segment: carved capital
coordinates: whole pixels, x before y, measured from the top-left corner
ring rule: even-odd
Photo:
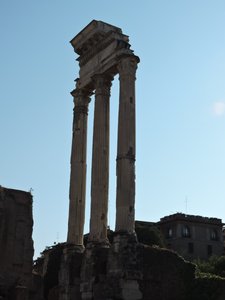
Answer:
[[[71,94],[74,98],[74,102],[75,108],[81,106],[81,107],[85,106],[89,106],[88,105],[90,101],[90,97],[92,93],[93,92],[89,89],[81,89],[75,88],[71,93]]]
[[[112,84],[113,76],[109,75],[97,74],[92,77],[94,83],[95,89],[95,95],[101,95],[110,96],[110,89]]]
[[[129,56],[121,58],[118,64],[118,70],[120,78],[126,76],[134,77],[134,79],[137,77],[135,77],[138,61],[139,63],[139,58],[135,56]]]

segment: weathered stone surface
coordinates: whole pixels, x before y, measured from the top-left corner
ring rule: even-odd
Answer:
[[[137,242],[135,235],[121,234],[115,233],[113,242],[110,247],[106,248],[99,247],[97,244],[89,244],[84,252],[72,248],[70,249],[65,245],[61,245],[64,249],[59,256],[55,254],[50,254],[52,262],[46,257],[48,274],[55,273],[59,276],[58,286],[48,286],[48,291],[47,300],[120,300],[147,300],[151,299],[164,300],[220,300],[224,299],[225,287],[225,280],[215,279],[195,278],[195,266],[188,262],[174,252],[169,250],[144,245]],[[53,264],[56,257],[61,260],[61,264]],[[49,252],[55,252],[54,246]],[[31,298],[34,299],[42,300],[42,298]],[[44,285],[48,284],[45,279]],[[56,270],[55,265],[59,268]]]
[[[130,55],[134,56],[133,52],[130,48],[129,40],[128,36],[123,34],[121,29],[115,26],[106,23],[101,21],[93,20],[79,33],[71,40],[71,45],[73,46],[74,50],[79,56],[78,60],[80,65],[79,78],[77,87],[80,88],[86,87],[90,87],[94,90],[94,83],[92,79],[95,74],[109,74],[109,73],[114,75],[118,73],[117,68],[118,58],[124,55]]]
[[[81,90],[77,89],[72,92],[74,99],[74,109],[73,132],[71,158],[70,188],[70,204],[69,209],[68,230],[67,243],[72,243],[76,245],[83,245],[83,235],[84,221],[85,209],[86,187],[86,169],[87,135],[88,105],[90,101],[90,91],[86,89]]]
[[[41,275],[41,271],[40,274],[36,271],[34,269],[32,276],[32,287],[29,294],[29,300],[44,300],[44,284],[43,277]]]
[[[143,294],[143,300],[154,299],[176,300],[175,299],[181,300],[186,299],[186,296],[191,288],[194,281],[195,275],[195,267],[193,264],[186,262],[174,252],[168,250],[147,246],[143,246],[140,250],[139,257],[142,262],[143,266],[142,272],[144,281],[140,281],[141,290]]]
[[[185,261],[175,253],[168,250],[147,246],[138,242],[134,228],[135,184],[135,75],[139,59],[130,48],[128,37],[123,34],[121,29],[103,22],[94,20],[77,35],[71,42],[76,52],[80,55],[78,59],[80,66],[80,78],[76,80],[76,88],[72,93],[75,102],[71,162],[70,203],[68,235],[67,243],[57,245],[45,251],[34,267],[33,288],[30,292],[30,300],[186,300],[195,299],[206,300],[203,293],[199,292],[199,287],[207,285],[209,293],[214,289],[214,293],[219,297],[215,300],[222,300],[225,287],[224,281],[214,282],[202,282],[195,278],[195,266]],[[116,228],[113,238],[107,239],[108,178],[109,146],[109,107],[110,87],[113,76],[118,73],[120,78],[120,92],[117,163],[117,205]],[[89,97],[95,90],[95,104],[92,179],[92,201],[90,227],[90,235],[84,249],[83,242],[83,233],[85,202],[87,117]],[[16,285],[14,300],[28,300],[27,287],[17,283],[14,277],[9,280],[11,286]],[[18,244],[17,251],[13,257],[16,267],[20,266],[23,261],[21,255],[23,251],[22,245]],[[23,237],[26,226],[20,222],[15,231],[15,238],[20,241]],[[3,221],[0,237],[4,238],[4,223]],[[13,246],[11,242],[9,249]]]
[[[80,287],[81,281],[80,276],[82,260],[83,255],[83,251],[78,251],[79,249],[73,247],[73,245],[66,245],[61,256],[61,262],[59,274],[59,291],[58,296],[55,300],[59,299],[60,300],[81,300]]]
[[[122,291],[122,299],[127,300],[137,300],[142,299],[142,294],[140,290],[138,282],[135,280],[123,280],[125,281],[121,281]]]
[[[136,105],[135,100],[135,76],[138,63],[140,59],[134,56],[130,56],[121,59],[118,65],[120,85],[119,113],[118,128],[117,162],[116,171],[117,169],[117,183],[116,206],[116,231],[124,231],[130,233],[134,233],[135,203],[135,174],[136,140],[136,125],[135,120],[136,116],[135,109]]]
[[[92,162],[92,170],[91,193],[91,207],[90,230],[89,240],[103,243],[107,243],[107,229],[108,221],[107,223],[108,209],[108,197],[109,175],[109,135],[110,101],[110,90],[112,77],[108,76],[96,75],[94,79],[95,83],[95,100],[94,123],[93,141]]]
[[[0,187],[0,280],[0,290],[4,289],[4,293],[11,291],[16,284],[18,287],[18,299],[22,299],[21,297],[27,293],[27,289],[31,288],[31,279],[33,259],[33,249],[32,230],[33,226],[32,209],[32,195],[27,192]],[[1,287],[2,284],[5,287]]]
[[[86,98],[79,95],[85,91],[95,92],[94,132],[93,137],[92,166],[91,198],[90,241],[104,245],[107,244],[107,226],[109,167],[109,104],[111,82],[114,76],[119,73],[120,77],[120,93],[118,139],[117,170],[117,203],[116,230],[130,233],[134,233],[135,192],[135,75],[139,59],[130,48],[128,36],[124,35],[121,29],[101,21],[93,20],[77,35],[70,41],[77,54],[80,68],[79,76],[76,80],[76,87],[72,94],[75,100],[75,111],[79,109],[79,114],[74,114],[74,122],[72,147],[71,162],[70,193],[70,201],[68,233],[67,242],[76,245],[83,245],[83,234],[85,199],[86,167],[86,147],[87,119],[85,115],[87,104]]]

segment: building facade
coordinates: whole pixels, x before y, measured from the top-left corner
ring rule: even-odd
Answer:
[[[157,224],[159,227],[164,237],[165,241],[166,247],[175,251],[186,259],[202,259],[206,260],[213,255],[222,255],[224,251],[223,238],[222,232],[223,228],[223,224],[221,219],[204,217],[200,216],[188,215],[181,213],[178,213],[161,218]]]

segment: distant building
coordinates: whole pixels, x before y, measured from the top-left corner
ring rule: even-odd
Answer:
[[[188,215],[180,213],[175,214],[171,215],[161,218],[158,224],[164,236],[167,248],[172,249],[176,251],[186,259],[196,259],[194,258],[207,259],[213,255],[222,255],[224,250],[222,230],[223,228],[223,224],[221,219],[204,217],[200,216]]]
[[[224,254],[224,245],[223,224],[221,219],[204,217],[200,216],[188,215],[181,213],[178,213],[161,218],[159,222],[155,223],[149,222],[144,222],[138,221],[144,226],[148,226],[150,227],[155,226],[159,228],[165,241],[165,245],[167,248],[175,251],[186,259],[190,260],[199,258],[200,259],[207,260],[210,256],[215,255],[221,256],[220,255]]]
[[[225,249],[225,227],[223,227],[222,231],[222,235],[224,247],[224,251]],[[223,225],[225,225],[224,223]]]

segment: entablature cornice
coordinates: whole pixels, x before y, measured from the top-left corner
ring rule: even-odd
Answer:
[[[111,31],[122,34],[122,30],[121,29],[117,27],[101,21],[93,20],[79,33],[73,38],[70,42],[73,47],[75,52],[80,55],[81,55],[83,49],[88,42],[89,40],[93,40],[93,37],[97,38],[98,37],[103,37],[110,31]]]
[[[122,48],[129,49],[130,49],[130,47],[129,40],[127,36],[110,31],[102,39],[98,38],[92,38],[94,39],[88,41],[84,46],[83,51],[79,57],[77,59],[79,62],[80,67],[84,66],[87,62],[97,55],[99,54],[110,45],[114,43],[115,47],[114,45],[115,50]]]
[[[122,48],[124,49],[119,49],[113,53],[114,54],[108,56],[103,60],[102,61],[100,65],[97,58],[96,61],[91,61],[85,66],[80,69],[80,77],[78,82],[77,83],[77,87],[81,88],[86,87],[93,87],[93,84],[92,79],[95,74],[100,74],[114,76],[119,73],[118,66],[121,60],[127,57],[129,57],[134,58],[137,62],[138,64],[139,60],[139,57],[133,54],[133,50],[127,49]]]
[[[77,59],[80,67],[79,76],[76,87],[80,89],[86,88],[94,90],[95,86],[92,78],[97,74],[101,74],[104,76],[113,76],[119,73],[119,65],[121,63],[121,59],[125,59],[127,57],[134,58],[134,64],[139,62],[139,58],[135,56],[131,48],[130,50],[129,37],[123,33],[121,29],[106,23],[94,20],[86,26],[71,42],[75,52],[80,55]],[[132,72],[132,61],[128,64],[129,68],[129,72],[120,72],[121,74],[125,74],[127,76],[135,72]]]

